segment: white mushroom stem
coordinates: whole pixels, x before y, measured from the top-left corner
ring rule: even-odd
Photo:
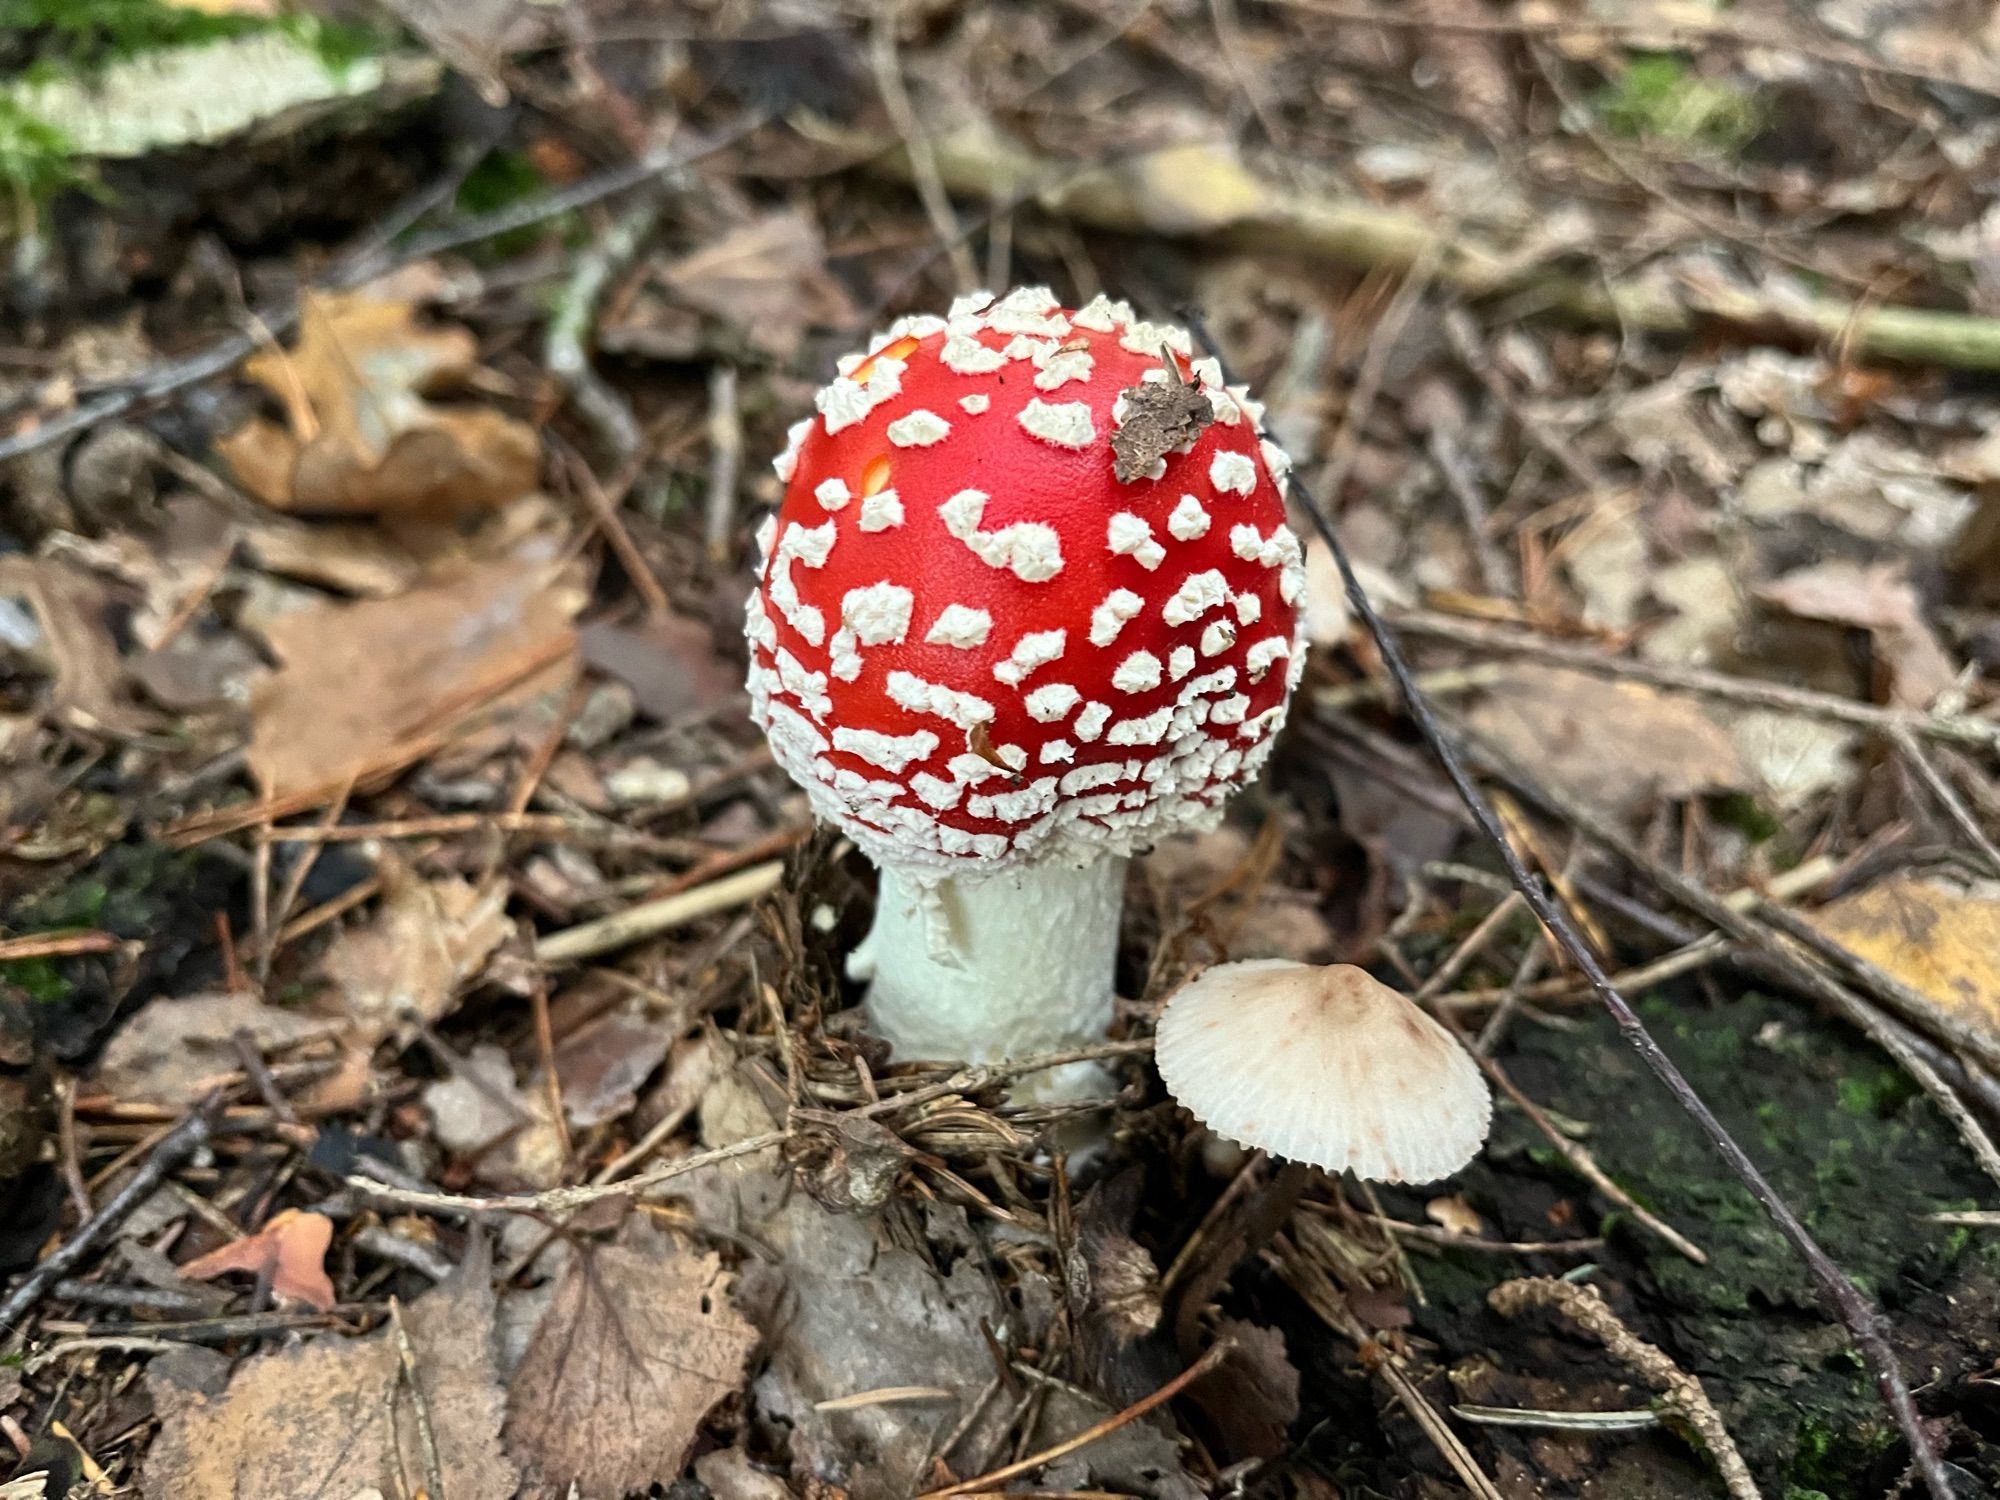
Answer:
[[[889,867],[882,870],[875,927],[849,960],[852,976],[872,980],[867,1003],[873,1027],[900,1060],[1003,1061],[1072,1050],[1102,1041],[1113,1016],[1115,965],[1126,865],[1123,857],[1104,857],[1081,867],[1050,860],[981,877],[922,882]],[[1092,1092],[1100,1074],[1094,1065],[1082,1063],[1027,1080],[1025,1092],[1041,1097]]]

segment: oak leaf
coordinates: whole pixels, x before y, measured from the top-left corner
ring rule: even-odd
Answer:
[[[476,371],[476,341],[463,327],[422,327],[408,303],[357,293],[312,292],[301,301],[300,336],[292,352],[268,351],[246,362],[245,371],[287,409],[285,424],[255,419],[217,445],[243,485],[275,508],[313,513],[445,516],[504,504],[533,490],[539,476],[540,442],[532,427],[489,406],[437,406],[426,398],[443,386],[466,384]]]

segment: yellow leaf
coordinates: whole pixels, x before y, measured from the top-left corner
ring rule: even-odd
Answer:
[[[2000,1038],[2000,899],[1900,874],[1830,904],[1811,917],[1815,927],[1932,1000],[1939,1009]]]

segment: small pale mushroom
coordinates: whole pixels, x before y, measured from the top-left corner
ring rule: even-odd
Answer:
[[[1127,857],[1172,833],[1209,826],[1269,755],[1303,663],[1303,555],[1283,507],[1284,455],[1262,435],[1260,406],[1194,351],[1185,330],[1141,321],[1120,301],[1067,309],[1043,288],[961,298],[946,317],[909,317],[845,359],[776,464],[785,497],[761,535],[760,585],[747,606],[750,706],[783,769],[882,872],[874,930],[849,959],[849,973],[869,981],[869,1020],[899,1059],[1005,1060],[1069,1050],[1101,1040],[1113,1015],[1115,961]],[[1162,386],[1187,410],[1176,426],[1146,419]],[[1042,1081],[1045,1092],[1089,1086],[1075,1073]]]
[[[1315,966],[1283,960],[1252,960],[1213,965],[1172,995],[1157,1023],[1155,1063],[1172,1097],[1212,1131],[1238,1144],[1325,1169],[1386,1182],[1429,1182],[1458,1172],[1476,1156],[1491,1124],[1491,1096],[1476,1063],[1442,1026],[1401,994],[1352,965]]]

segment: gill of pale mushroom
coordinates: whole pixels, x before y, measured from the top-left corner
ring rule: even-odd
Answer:
[[[1314,966],[1282,960],[1251,960],[1212,966],[1173,994],[1159,1018],[1155,1041],[1155,1064],[1174,1099],[1216,1134],[1242,1145],[1335,1172],[1390,1182],[1427,1182],[1456,1173],[1476,1155],[1491,1125],[1491,1096],[1477,1066],[1451,1034],[1407,998],[1351,965]]]
[[[1070,1049],[1102,1039],[1109,1020],[1126,857],[1173,832],[1207,826],[1267,757],[1303,661],[1301,552],[1283,514],[1284,455],[1261,434],[1261,407],[1193,352],[1185,331],[1140,320],[1120,301],[1065,310],[1044,288],[961,298],[945,317],[907,318],[846,359],[776,463],[784,499],[760,532],[760,582],[747,607],[752,711],[784,769],[881,870],[876,926],[849,966],[869,983],[868,1016],[899,1059],[1001,1060]],[[1134,414],[1152,408],[1146,386],[1170,387],[1199,413],[1149,457]]]

